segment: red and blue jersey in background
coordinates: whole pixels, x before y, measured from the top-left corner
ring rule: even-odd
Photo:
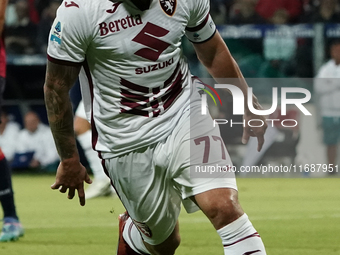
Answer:
[[[0,160],[4,159],[5,157],[0,147]]]

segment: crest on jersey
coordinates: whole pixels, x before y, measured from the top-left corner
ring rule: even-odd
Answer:
[[[172,16],[175,12],[177,4],[177,0],[159,0],[160,5],[163,10],[167,15]]]
[[[150,229],[147,225],[147,224],[140,222],[137,221],[132,219],[135,225],[139,230],[141,232],[146,236],[150,238],[152,237],[152,233]]]

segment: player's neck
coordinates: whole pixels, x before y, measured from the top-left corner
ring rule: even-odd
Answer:
[[[152,1],[153,0],[131,0],[131,1],[136,7],[142,11],[144,11],[148,9],[149,9],[150,5]]]

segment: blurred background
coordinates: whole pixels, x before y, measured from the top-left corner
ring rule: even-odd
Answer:
[[[262,154],[255,153],[251,142],[247,147],[241,144],[242,127],[221,127],[222,135],[235,165],[284,164],[337,164],[339,160],[337,147],[340,135],[340,125],[333,125],[330,130],[335,134],[327,140],[324,136],[324,118],[329,117],[337,124],[340,120],[340,107],[335,103],[333,112],[339,112],[339,115],[323,116],[323,101],[329,101],[322,96],[333,96],[332,101],[340,101],[340,83],[335,79],[340,78],[340,69],[336,54],[340,55],[340,49],[335,47],[340,39],[340,2],[335,0],[211,0],[211,14],[222,36],[251,86],[266,110],[272,104],[272,87],[300,87],[308,89],[312,94],[312,100],[305,106],[312,113],[312,117],[302,115],[298,108],[292,108],[288,110],[289,119],[296,119],[299,124],[293,128],[272,127],[266,137],[268,142]],[[6,113],[7,123],[16,123],[19,130],[25,128],[25,117],[27,112],[35,111],[41,123],[48,124],[43,99],[43,88],[46,60],[46,51],[49,31],[61,1],[55,0],[10,0],[6,14],[5,35],[5,42],[7,54],[7,83],[4,95],[4,109]],[[210,77],[197,59],[192,45],[184,37],[183,49],[194,75],[204,78]],[[231,119],[232,103],[230,95],[222,93],[223,108],[210,109],[214,118]],[[319,74],[324,66],[331,59],[335,63],[334,68],[323,76]],[[15,147],[15,134],[6,139],[6,144],[0,144],[6,154],[6,147]],[[328,174],[322,172],[310,173],[298,173],[307,176]],[[320,89],[315,90],[315,77],[320,78]],[[14,160],[15,148],[11,155],[6,155],[9,160]],[[52,172],[56,169],[50,166],[43,170]],[[277,119],[283,119],[278,110],[275,114]],[[323,91],[330,83],[331,89]],[[3,124],[0,134],[6,129]],[[5,141],[0,135],[0,143]]]

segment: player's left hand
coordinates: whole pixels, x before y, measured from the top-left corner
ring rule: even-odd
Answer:
[[[85,205],[84,181],[91,185],[92,181],[87,173],[86,168],[77,160],[66,160],[60,163],[57,170],[56,179],[55,183],[50,187],[55,190],[58,189],[62,193],[66,193],[68,189],[68,198],[72,200],[75,195],[75,190],[77,190],[80,204],[81,206]]]
[[[243,130],[242,142],[243,144],[247,144],[249,140],[250,137],[257,137],[258,143],[257,151],[261,151],[262,147],[264,143],[264,135],[267,128],[266,118],[267,117],[254,114],[247,109],[245,109],[244,119],[245,123],[245,126]],[[254,108],[258,110],[262,110],[262,107],[258,102],[255,96],[253,98],[253,102]],[[258,121],[254,121],[251,128],[247,123],[251,120],[258,120]],[[264,123],[261,127],[261,124],[260,119]]]

